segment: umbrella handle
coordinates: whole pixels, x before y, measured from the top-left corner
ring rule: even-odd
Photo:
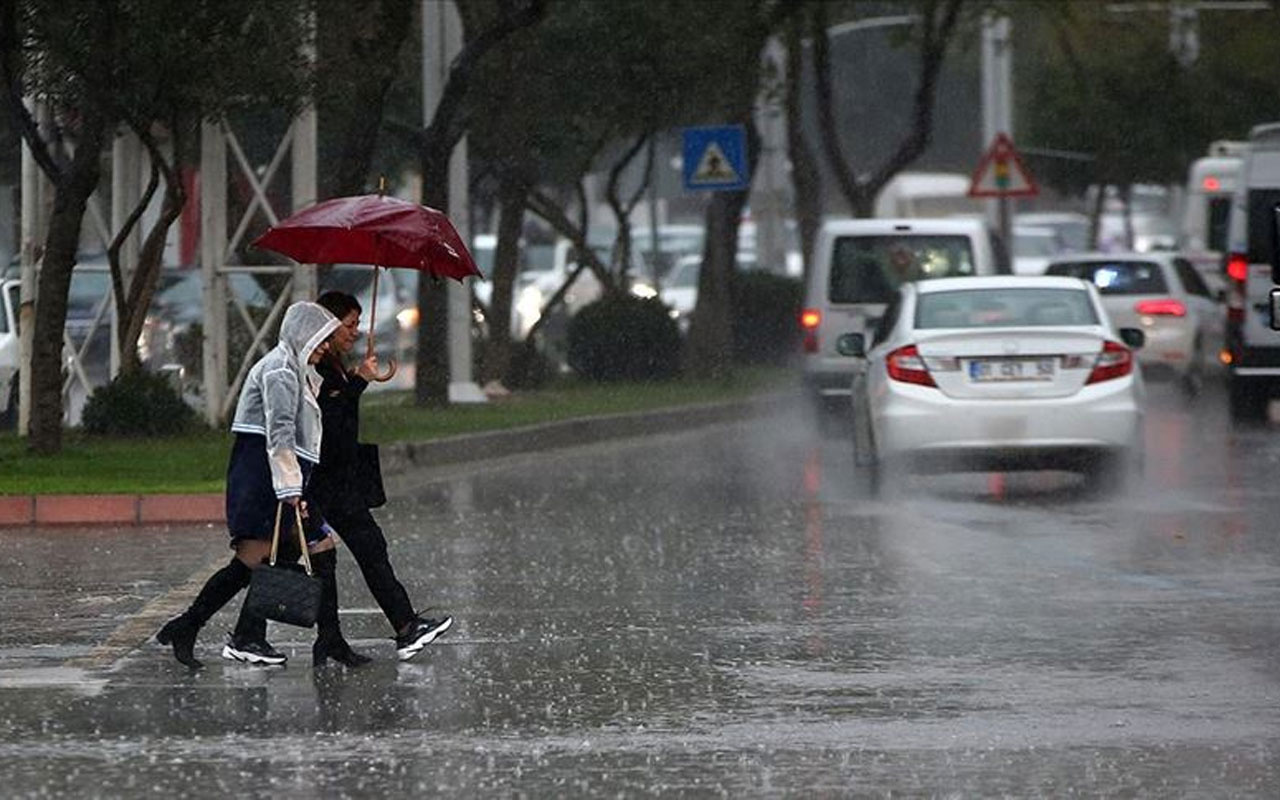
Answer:
[[[374,380],[378,382],[385,382],[391,379],[396,373],[398,369],[398,364],[395,358],[389,358],[387,370],[384,375],[375,375]]]

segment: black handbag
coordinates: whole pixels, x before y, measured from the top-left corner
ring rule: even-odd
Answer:
[[[282,502],[277,509],[269,563],[256,568],[252,572],[246,604],[247,611],[267,619],[307,628],[315,625],[319,609],[322,588],[320,580],[313,576],[304,534],[301,512],[295,505],[296,529],[302,556],[302,564],[276,564],[279,543]]]
[[[387,500],[381,475],[379,450],[377,444],[357,444],[357,484],[359,492],[367,508],[376,508],[385,504]]]

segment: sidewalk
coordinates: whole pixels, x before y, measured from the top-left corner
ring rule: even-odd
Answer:
[[[422,467],[468,462],[537,451],[568,447],[613,439],[664,433],[750,418],[795,402],[793,392],[781,392],[738,401],[682,406],[651,411],[572,419],[504,430],[454,436],[429,441],[380,444],[383,473],[391,474]],[[223,493],[151,495],[123,494],[95,495],[22,495],[0,497],[0,526],[40,526],[98,524],[111,525],[219,522],[225,518]]]

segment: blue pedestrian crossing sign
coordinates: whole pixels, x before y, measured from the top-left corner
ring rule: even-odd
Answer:
[[[683,174],[685,190],[715,190],[724,191],[748,189],[749,177],[746,148],[746,132],[742,125],[685,128],[683,132]]]

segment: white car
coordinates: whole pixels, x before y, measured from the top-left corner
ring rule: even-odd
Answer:
[[[17,376],[19,364],[18,343],[18,324],[20,280],[0,280],[0,427],[5,428],[10,427],[16,419],[17,407]]]
[[[1082,472],[1095,483],[1115,477],[1128,458],[1139,455],[1144,391],[1131,347],[1141,346],[1141,332],[1113,329],[1094,286],[1075,278],[999,276],[937,279],[904,284],[882,318],[869,345],[858,332],[842,335],[839,349],[858,363],[853,382],[855,463],[876,485],[883,465],[931,471],[1058,469]]]
[[[1147,342],[1138,355],[1146,377],[1177,379],[1190,393],[1198,390],[1206,370],[1211,368],[1224,335],[1225,313],[1200,273],[1185,255],[1170,252],[1096,253],[1063,256],[1050,260],[1045,274],[1080,278],[1094,284],[1101,295],[1103,306],[1116,326],[1141,328]]]

